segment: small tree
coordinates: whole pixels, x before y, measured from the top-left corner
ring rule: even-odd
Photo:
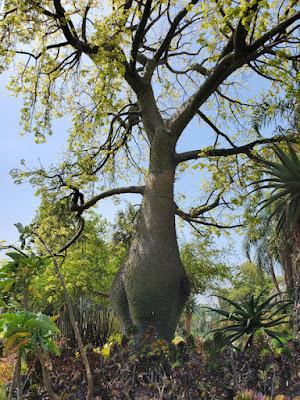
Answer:
[[[128,258],[116,276],[111,293],[111,301],[126,331],[134,323],[141,337],[149,325],[154,326],[159,336],[171,339],[190,291],[190,284],[179,255],[175,225],[175,214],[189,223],[225,228],[240,225],[239,221],[221,221],[211,210],[232,209],[233,204],[242,204],[241,197],[229,195],[234,185],[239,191],[241,183],[253,170],[250,160],[255,159],[255,150],[269,143],[281,141],[281,136],[260,136],[254,129],[245,137],[246,126],[250,129],[247,110],[260,107],[263,101],[272,109],[275,95],[290,96],[294,89],[296,75],[291,67],[297,58],[298,37],[296,31],[300,17],[296,0],[273,1],[195,0],[113,0],[101,8],[102,2],[87,0],[76,2],[57,0],[6,0],[0,22],[0,53],[2,70],[23,57],[9,86],[14,93],[23,95],[22,121],[25,131],[33,132],[40,143],[50,131],[53,118],[69,114],[72,120],[67,159],[62,164],[49,170],[13,172],[18,183],[26,177],[54,202],[59,198],[72,198],[70,206],[73,211],[83,212],[104,198],[129,193],[143,196],[135,236],[131,243]],[[174,203],[175,175],[196,159],[203,176],[212,178],[200,201],[187,212]],[[210,129],[205,135],[207,144],[200,148],[194,145],[190,151],[178,152],[178,143],[196,117]],[[267,87],[262,96],[252,102],[249,98],[249,88],[243,89],[242,81],[248,79],[252,87]],[[219,123],[231,120],[224,133]],[[271,83],[272,87],[258,83],[257,79]],[[95,184],[99,192],[94,194]]]
[[[12,381],[9,393],[8,400],[11,400],[16,386],[18,390],[19,399],[23,398],[22,387],[20,379],[22,355],[30,353],[36,356],[40,362],[42,370],[44,385],[48,395],[51,400],[58,400],[58,396],[55,395],[51,387],[48,370],[46,364],[47,353],[59,354],[59,350],[54,341],[57,336],[59,331],[52,319],[45,315],[41,314],[36,314],[26,311],[21,312],[0,314],[0,330],[4,343],[4,350],[7,352],[12,352],[17,354],[17,358]]]
[[[16,251],[5,254],[10,258],[10,261],[5,261],[0,268],[0,298],[2,299],[4,308],[11,308],[29,310],[31,309],[31,305],[35,296],[34,281],[36,277],[44,271],[49,264],[49,260],[39,256],[32,252],[28,254]]]
[[[78,230],[72,238],[59,249],[58,254],[53,252],[49,246],[34,228],[34,226],[25,227],[19,226],[19,230],[21,234],[20,238],[22,241],[22,247],[27,247],[27,249],[31,249],[30,244],[26,246],[28,240],[32,243],[34,243],[34,238],[38,240],[43,249],[46,253],[45,259],[51,264],[53,263],[54,270],[56,274],[62,289],[66,306],[69,314],[71,324],[78,344],[81,357],[85,368],[87,381],[87,392],[86,399],[91,400],[93,396],[94,386],[92,374],[89,362],[79,329],[77,325],[71,298],[68,291],[58,260],[57,261],[58,256],[63,256],[62,263],[64,262],[66,251],[73,243],[75,243],[84,228],[84,220],[79,213],[77,217],[80,223]],[[26,258],[30,257],[20,249],[10,245],[4,248],[14,248]],[[40,357],[44,357],[42,353]]]

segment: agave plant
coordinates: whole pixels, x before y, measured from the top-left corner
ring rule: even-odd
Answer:
[[[281,338],[285,336],[281,333],[273,329],[281,325],[289,322],[289,315],[285,311],[287,307],[291,302],[290,300],[278,298],[282,293],[277,293],[265,299],[263,297],[266,291],[262,291],[256,298],[253,294],[246,300],[240,303],[234,301],[222,296],[216,296],[228,304],[234,310],[230,311],[221,309],[206,307],[208,309],[224,317],[217,322],[227,322],[231,324],[211,330],[210,333],[214,333],[219,332],[223,333],[227,342],[232,345],[237,341],[244,342],[243,349],[244,351],[252,344],[254,336],[257,332],[262,330],[270,337],[275,339],[282,344]]]
[[[270,207],[274,209],[270,214],[269,219],[275,218],[277,226],[276,232],[277,236],[283,241],[284,245],[281,250],[280,261],[283,267],[285,280],[288,289],[292,294],[294,302],[294,315],[293,322],[295,335],[300,337],[300,159],[295,148],[288,143],[288,151],[284,151],[277,146],[274,146],[274,150],[280,162],[271,162],[266,160],[262,160],[265,168],[262,172],[267,174],[267,178],[260,181],[262,184],[260,188],[272,189],[271,196],[261,202],[261,210]]]
[[[288,152],[283,151],[279,146],[274,145],[274,151],[280,162],[273,162],[263,159],[261,160],[265,167],[261,172],[266,173],[268,177],[256,183],[264,183],[260,187],[260,189],[272,189],[271,196],[263,200],[260,204],[261,206],[260,211],[271,205],[274,206],[274,210],[270,217],[276,217],[277,221],[277,230],[279,231],[284,227],[289,228],[300,227],[300,159],[294,148],[288,143]]]

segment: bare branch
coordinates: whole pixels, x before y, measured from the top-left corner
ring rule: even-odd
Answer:
[[[135,69],[137,59],[137,55],[140,44],[142,41],[144,34],[144,32],[146,25],[151,13],[152,0],[147,0],[145,5],[143,14],[139,25],[136,32],[132,45],[131,57],[130,66],[132,73]]]
[[[69,247],[75,243],[80,236],[83,231],[85,223],[85,222],[82,216],[80,215],[78,215],[79,223],[79,227],[76,233],[71,240],[62,247],[61,248],[58,252],[53,255],[56,256],[66,251]]]
[[[239,154],[244,154],[250,156],[253,149],[257,146],[266,144],[279,143],[285,141],[287,138],[283,136],[277,136],[272,138],[268,138],[258,139],[245,145],[240,146],[231,148],[216,148],[202,149],[191,151],[181,153],[176,155],[176,163],[178,164],[186,161],[193,160],[201,158],[214,157],[226,157]]]
[[[280,34],[284,34],[286,29],[287,28],[295,22],[300,19],[300,12],[296,13],[292,16],[279,24],[269,31],[267,32],[257,40],[250,46],[249,47],[250,52],[255,51],[264,45],[267,41],[271,39],[276,35]]]
[[[71,206],[71,211],[75,211],[82,212],[93,206],[99,201],[101,200],[115,195],[124,194],[134,193],[139,194],[143,194],[144,192],[145,187],[143,186],[129,186],[127,187],[123,187],[112,189],[95,196],[88,201],[82,204],[74,204],[74,202]]]
[[[232,147],[236,148],[237,147],[230,139],[226,134],[219,130],[207,116],[199,110],[198,110],[197,114],[215,131],[217,135],[217,137],[220,136],[224,137]]]
[[[270,49],[270,44],[266,50],[262,46],[276,35],[285,33],[286,28],[291,25],[300,18],[300,11],[276,26],[251,45],[246,47],[243,52],[236,53],[232,45],[233,50],[231,52],[227,52],[218,62],[205,81],[194,94],[189,97],[177,110],[168,122],[171,128],[175,133],[178,138],[185,128],[195,115],[200,107],[218,88],[232,73],[244,65],[253,61]]]
[[[197,4],[200,0],[192,0],[188,5],[177,14],[170,26],[169,30],[162,43],[156,52],[153,58],[149,64],[145,75],[146,75],[148,79],[150,78],[154,70],[163,54],[168,51],[170,44],[172,40],[176,35],[176,30],[180,23],[187,14],[188,12],[189,6],[193,6]]]
[[[0,251],[3,250],[13,249],[14,250],[27,258],[29,257],[28,255],[16,246],[14,245],[3,245],[5,246],[0,246]]]
[[[202,218],[194,218],[189,215],[190,214],[177,209],[175,212],[176,216],[177,215],[184,220],[189,223],[195,223],[203,225],[208,226],[214,227],[222,229],[232,229],[243,226],[242,224],[226,225],[225,225],[210,221],[208,221]]]

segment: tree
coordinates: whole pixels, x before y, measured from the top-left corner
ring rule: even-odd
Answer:
[[[108,234],[109,224],[95,213],[91,212],[86,215],[84,227],[80,236],[76,242],[69,248],[62,266],[62,270],[71,298],[74,303],[78,302],[79,298],[83,297],[95,304],[107,304],[109,290],[115,274],[126,252],[121,246],[115,246]],[[48,204],[43,204],[34,220],[33,225],[37,226],[37,232],[43,237],[47,237],[48,241],[56,253],[62,246],[70,240],[74,234],[74,225],[76,228],[76,219],[67,220],[57,213],[57,207],[52,207]],[[44,272],[37,276],[34,283],[34,287],[41,295],[36,301],[38,308],[43,309],[50,306],[57,312],[59,307],[63,305],[63,294],[53,269],[47,268]],[[38,239],[35,244],[43,251]],[[51,235],[46,233],[51,231]]]
[[[274,234],[274,224],[271,223],[267,213],[265,212],[258,220],[256,226],[249,225],[243,245],[246,256],[252,263],[252,259],[258,270],[263,274],[268,273],[272,279],[273,284],[277,291],[280,292],[278,280],[275,271],[275,265],[278,260],[278,255],[277,257],[279,243]],[[254,250],[254,259],[252,256],[252,250]]]
[[[26,311],[21,312],[0,314],[0,331],[4,340],[4,350],[17,353],[17,359],[8,399],[12,400],[16,384],[18,391],[18,398],[23,400],[22,387],[20,380],[21,366],[22,355],[26,353],[32,353],[36,355],[40,362],[42,370],[44,385],[48,395],[51,400],[58,400],[58,396],[53,392],[50,381],[49,374],[46,364],[46,353],[59,354],[59,350],[54,340],[58,335],[59,331],[52,319],[45,315],[41,314],[36,314]]]
[[[11,79],[10,88],[15,93],[22,93],[24,104],[21,117],[25,131],[33,131],[38,141],[43,141],[51,126],[53,118],[69,113],[72,121],[67,158],[62,164],[47,171],[42,167],[35,171],[13,171],[17,183],[26,177],[53,201],[63,197],[71,199],[71,209],[80,214],[102,199],[121,194],[134,193],[143,196],[136,231],[127,259],[116,276],[111,292],[111,301],[126,330],[133,324],[141,336],[149,324],[153,325],[160,337],[171,338],[190,291],[190,284],[180,259],[175,228],[175,214],[193,225],[199,223],[205,226],[229,227],[240,223],[226,224],[216,220],[212,210],[232,207],[238,201],[236,196],[228,196],[228,188],[243,181],[257,150],[268,143],[282,141],[282,137],[260,137],[254,130],[244,139],[244,127],[229,135],[221,131],[219,122],[210,118],[204,110],[215,104],[214,111],[221,119],[231,118],[246,124],[245,111],[261,104],[262,98],[252,103],[240,86],[238,71],[250,78],[256,76],[272,83],[273,88],[267,88],[262,99],[272,107],[272,96],[283,94],[288,97],[293,91],[295,76],[289,66],[297,59],[296,50],[299,41],[295,33],[300,16],[295,1],[276,1],[271,5],[266,1],[192,1],[116,0],[102,9],[97,1],[65,2],[59,0],[29,1],[6,0],[0,24],[2,69],[21,58],[16,75]],[[187,213],[174,204],[175,175],[185,164],[199,159],[199,169],[209,170],[214,185],[208,187],[209,194],[203,205],[194,207]],[[183,133],[197,115],[213,132],[211,146],[180,153],[176,153],[176,146]],[[132,176],[132,185],[116,186],[121,182]],[[100,194],[92,195],[96,184]],[[129,169],[139,172],[138,177]]]
[[[262,180],[261,188],[272,189],[271,195],[261,201],[261,208],[265,208],[268,206],[273,206],[273,210],[269,218],[276,220],[276,235],[285,243],[280,250],[280,260],[285,273],[284,275],[287,287],[289,289],[294,301],[294,330],[296,335],[300,336],[300,267],[299,263],[300,247],[300,157],[292,146],[288,144],[288,151],[284,151],[276,146],[274,150],[279,162],[273,162],[266,160],[262,161],[265,166],[266,178]]]
[[[184,329],[187,336],[191,333],[193,314],[196,314],[197,310],[197,295],[209,294],[214,291],[221,282],[230,277],[230,269],[227,264],[226,266],[225,249],[219,250],[216,248],[211,238],[201,237],[197,237],[193,240],[185,243],[180,246],[180,253],[181,259],[190,281],[191,287],[191,294],[185,306],[184,315]]]
[[[260,270],[256,264],[249,262],[245,262],[237,268],[236,272],[233,274],[229,280],[231,286],[219,289],[219,293],[220,293],[228,298],[237,302],[242,302],[248,298],[252,295],[257,296],[265,289],[266,294],[270,294],[273,288],[273,283],[269,275],[264,271]],[[222,307],[226,305],[222,305]]]

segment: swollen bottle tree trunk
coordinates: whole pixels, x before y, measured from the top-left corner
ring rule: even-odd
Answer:
[[[112,290],[111,297],[114,308],[124,326],[126,332],[132,324],[137,330],[140,338],[148,327],[153,325],[158,336],[168,339],[172,338],[181,313],[189,294],[189,282],[180,259],[176,236],[175,221],[174,190],[175,165],[174,161],[175,145],[165,131],[156,133],[151,143],[149,175],[146,182],[144,195],[138,218],[137,230],[129,251],[128,258],[116,277]]]

